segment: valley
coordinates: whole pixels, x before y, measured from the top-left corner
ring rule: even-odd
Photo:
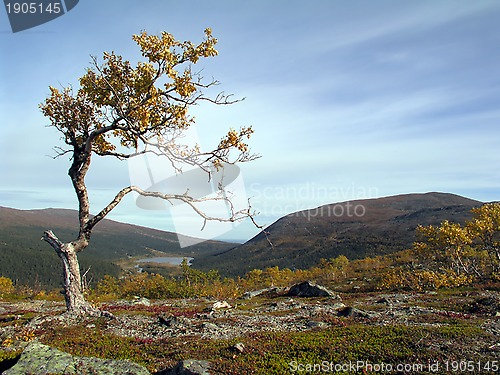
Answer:
[[[51,229],[63,240],[70,240],[77,235],[76,231],[78,227],[76,211],[59,209],[29,210],[22,210],[0,207],[0,276],[8,277],[20,285],[42,288],[50,288],[59,287],[61,282],[61,270],[60,261],[53,250],[44,242],[39,239],[45,230]],[[105,275],[118,276],[125,272],[134,268],[136,260],[153,256],[190,257],[219,252],[234,246],[234,244],[217,241],[205,241],[188,248],[181,249],[176,233],[167,232],[104,219],[96,228],[89,247],[79,254],[80,265],[84,272],[88,270],[88,281],[95,283]]]

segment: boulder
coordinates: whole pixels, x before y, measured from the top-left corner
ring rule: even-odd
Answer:
[[[251,299],[254,297],[261,295],[265,295],[269,297],[274,297],[278,296],[285,291],[285,288],[273,287],[269,287],[271,288],[268,288],[252,291],[245,292],[240,298],[243,299]]]
[[[305,297],[328,297],[337,299],[341,300],[340,296],[324,287],[309,281],[305,281],[298,284],[293,285],[290,289],[287,294],[288,296]]]
[[[209,368],[211,364],[207,361],[190,359],[186,360],[183,360],[177,363],[177,365],[173,369],[163,374],[167,375],[210,375]]]
[[[49,374],[54,375],[92,374],[97,375],[150,375],[149,371],[144,367],[129,361],[123,360],[109,360],[85,357],[75,357],[69,354],[47,346],[36,341],[32,341],[26,347],[17,363],[11,368],[3,372],[3,375],[23,375],[30,374],[45,375]]]

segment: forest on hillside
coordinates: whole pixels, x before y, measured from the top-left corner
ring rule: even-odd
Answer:
[[[473,209],[473,218],[462,225],[445,221],[438,226],[420,226],[417,230],[419,239],[410,249],[386,255],[354,260],[350,260],[343,255],[329,259],[322,259],[320,263],[307,269],[295,269],[272,267],[252,270],[243,277],[232,278],[221,276],[216,269],[206,272],[191,268],[185,258],[176,275],[143,272],[130,274],[121,277],[111,274],[104,276],[86,291],[91,299],[98,301],[123,298],[142,297],[154,299],[203,297],[236,298],[246,291],[272,287],[285,287],[301,281],[311,280],[338,290],[349,291],[362,290],[366,291],[389,290],[423,291],[466,286],[474,284],[493,284],[500,283],[500,203],[492,203]],[[14,292],[14,283],[9,277],[3,277],[4,294]]]

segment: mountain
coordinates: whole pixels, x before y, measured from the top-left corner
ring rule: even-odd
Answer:
[[[313,209],[296,212],[281,218],[266,229],[269,239],[273,244],[272,249],[262,232],[244,244],[220,253],[196,258],[192,266],[206,270],[216,267],[222,274],[231,276],[242,275],[253,269],[262,269],[274,266],[293,268],[306,268],[318,264],[321,258],[329,259],[343,254],[350,259],[357,259],[391,253],[409,248],[416,239],[416,228],[419,224],[426,225],[437,225],[446,220],[462,223],[472,217],[470,210],[481,205],[481,202],[452,194],[435,193],[409,194],[373,199],[358,200],[326,205]]]
[[[6,276],[22,285],[58,286],[61,281],[61,268],[60,261],[50,246],[44,241],[40,240],[44,231],[50,229],[63,241],[69,241],[75,238],[78,232],[78,213],[74,210],[58,209],[22,210],[0,207],[0,276]],[[116,262],[130,257],[150,255],[155,250],[173,256],[194,257],[218,253],[234,246],[234,244],[217,241],[205,241],[190,247],[181,249],[175,233],[158,230],[105,219],[95,227],[90,244],[79,256],[81,266],[85,271],[90,267],[88,276],[95,281],[107,274],[117,276],[122,271]]]

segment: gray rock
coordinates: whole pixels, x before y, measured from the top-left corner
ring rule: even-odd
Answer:
[[[288,293],[289,296],[304,297],[328,297],[338,299],[342,299],[338,295],[324,287],[309,281],[305,281],[298,284],[293,285],[290,289]]]
[[[239,342],[229,348],[232,351],[239,354],[243,353],[245,351],[245,347],[243,343]]]
[[[158,315],[158,323],[169,328],[174,328],[183,329],[188,327],[191,326],[191,321],[188,319],[183,317],[171,316],[160,315],[159,317]]]
[[[151,306],[150,300],[144,297],[134,297],[135,299],[133,303],[135,305]]]
[[[379,314],[364,311],[357,308],[352,307],[348,306],[338,311],[338,316],[352,318],[372,318],[377,316]]]
[[[229,309],[233,307],[226,301],[217,301],[219,302],[215,302],[212,306],[212,310],[223,309]]]
[[[393,301],[389,298],[384,296],[385,297],[382,297],[375,302],[378,304],[385,304],[390,306],[393,305]]]
[[[260,289],[262,290],[251,291],[245,292],[241,297],[241,299],[250,299],[259,295],[263,294],[266,290],[267,289]]]
[[[18,362],[11,368],[3,372],[3,375],[22,375],[31,374],[44,375],[48,374],[55,375],[61,374],[68,375],[75,375],[85,373],[90,373],[96,375],[148,375],[150,374],[146,368],[132,362],[123,360],[108,360],[85,357],[74,357],[71,355],[42,344],[35,340],[27,345]]]
[[[188,359],[189,360],[184,360],[177,363],[177,364],[170,372],[166,372],[165,375],[211,375],[209,371],[210,363],[207,361]]]
[[[307,327],[310,328],[323,328],[328,326],[328,324],[324,322],[318,321],[308,321],[306,324]]]
[[[485,315],[495,316],[500,309],[500,297],[495,294],[488,294],[482,296],[474,301],[469,308],[469,312],[476,314]]]
[[[335,303],[331,308],[333,309],[331,310],[337,310],[337,311],[346,307],[346,305],[344,303],[340,302],[339,303]]]
[[[267,288],[254,291],[245,292],[241,297],[241,299],[250,299],[257,296],[264,294],[271,296],[276,296],[285,291],[285,288],[273,287],[269,287],[271,288]]]
[[[208,322],[204,322],[203,324],[202,322],[202,327],[204,330],[213,331],[218,331],[219,329],[219,328],[216,324]]]

